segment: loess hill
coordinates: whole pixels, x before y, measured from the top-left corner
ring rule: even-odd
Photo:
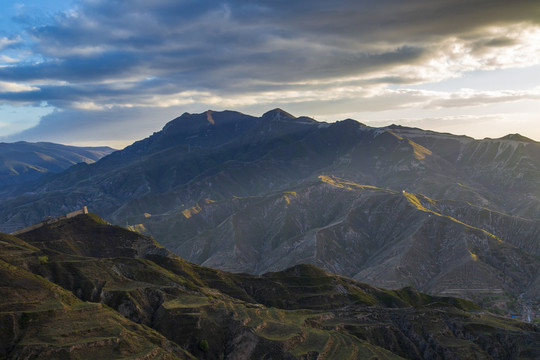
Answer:
[[[71,359],[117,358],[144,359],[381,359],[534,359],[540,356],[540,331],[536,326],[492,315],[466,300],[426,295],[409,288],[385,290],[326,272],[311,265],[298,265],[282,271],[259,275],[235,274],[203,267],[186,261],[162,247],[150,237],[112,225],[91,213],[64,220],[15,236],[0,234],[0,358]]]

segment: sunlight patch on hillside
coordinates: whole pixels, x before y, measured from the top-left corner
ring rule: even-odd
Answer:
[[[297,194],[296,192],[288,191],[289,192],[285,192],[283,196],[288,206],[291,202],[291,198],[292,199],[297,196]]]
[[[419,210],[426,212],[430,212],[434,213],[434,212],[428,209],[423,205],[415,194],[406,192],[407,191],[403,191],[403,196],[412,204]],[[440,215],[441,214],[435,213],[436,215]]]
[[[415,159],[422,160],[426,158],[426,156],[431,156],[432,152],[426,148],[410,140],[408,140],[409,144],[413,147]]]
[[[369,185],[363,185],[357,184],[351,181],[350,181],[333,176],[320,175],[322,176],[317,177],[323,182],[339,188],[343,188],[349,190],[363,190],[367,189],[378,190],[385,190]]]
[[[202,209],[198,203],[196,205],[190,208],[186,209],[182,211],[183,216],[188,219],[192,217],[194,215],[200,212]]]

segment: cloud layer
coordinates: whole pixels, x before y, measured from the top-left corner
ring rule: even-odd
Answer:
[[[538,98],[538,89],[527,89],[517,93],[461,91],[455,94],[411,90],[413,86],[458,77],[468,71],[525,67],[540,63],[540,7],[535,1],[453,0],[430,1],[426,0],[296,1],[265,0],[261,1],[121,0],[83,0],[75,7],[27,27],[25,34],[0,34],[0,51],[9,52],[0,57],[0,102],[15,106],[36,106],[45,102],[58,110],[41,120],[37,128],[25,134],[44,135],[71,127],[86,129],[83,135],[69,134],[82,138],[110,132],[104,130],[137,118],[142,125],[143,117],[153,113],[164,114],[187,108],[209,108],[262,109],[276,105],[285,107],[289,104],[320,107],[323,103],[331,108],[347,102],[350,111],[354,99],[358,99],[356,112],[363,105],[375,109],[382,106],[399,107],[459,107]]]

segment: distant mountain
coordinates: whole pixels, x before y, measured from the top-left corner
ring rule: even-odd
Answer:
[[[300,263],[312,263],[324,269],[378,285],[397,287],[412,285],[434,294],[456,294],[508,309],[517,308],[519,299],[538,299],[540,284],[539,214],[540,210],[540,144],[519,135],[483,140],[393,125],[382,128],[370,127],[350,119],[330,124],[292,115],[277,108],[258,118],[231,111],[184,114],[168,123],[160,132],[112,154],[91,165],[79,164],[62,173],[31,183],[0,191],[0,229],[9,232],[47,217],[63,214],[85,205],[108,220],[154,236],[158,241],[190,261],[228,270],[258,273],[280,270]]]
[[[496,316],[484,311],[471,302],[457,298],[428,296],[412,289],[386,290],[360,283],[345,277],[328,273],[310,265],[298,265],[281,272],[268,273],[261,276],[229,273],[192,264],[167,251],[151,238],[108,224],[93,213],[63,220],[14,236],[0,233],[0,358],[29,358],[52,359],[66,358],[147,359],[369,359],[537,359],[540,355],[540,331],[536,326]]]
[[[0,186],[10,185],[27,181],[34,180],[46,174],[53,173],[58,173],[77,163],[92,163],[109,154],[115,150],[108,147],[79,147],[43,142],[36,143],[20,142],[15,143],[0,143]]]

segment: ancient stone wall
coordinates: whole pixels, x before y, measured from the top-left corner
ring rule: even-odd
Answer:
[[[64,219],[68,219],[74,217],[78,215],[86,214],[88,213],[87,206],[84,206],[84,207],[78,210],[69,213],[65,215],[53,218],[48,218],[41,222],[15,231],[10,233],[12,235],[16,235],[30,231],[34,230],[41,227],[46,224],[52,224]]]

